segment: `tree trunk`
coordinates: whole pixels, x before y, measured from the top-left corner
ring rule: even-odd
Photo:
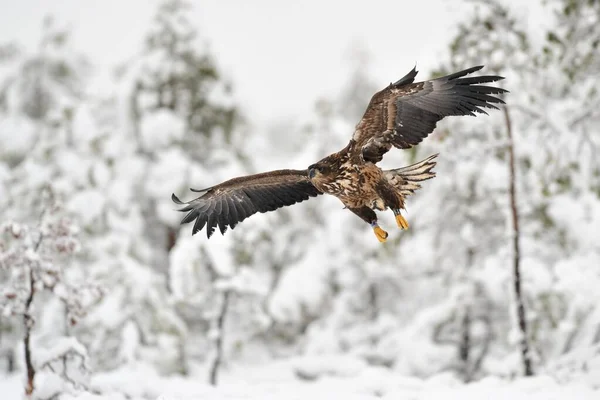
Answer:
[[[25,361],[27,377],[25,392],[28,397],[32,395],[34,388],[35,370],[32,362],[30,341],[31,343],[31,331],[33,324],[33,319],[31,315],[31,306],[35,291],[33,268],[32,270],[30,266],[29,275],[29,292],[25,306],[25,311],[23,315],[24,329],[24,343]]]
[[[25,390],[27,397],[31,397],[34,390],[34,381],[36,372],[32,362],[31,349],[31,332],[34,322],[32,315],[32,305],[35,293],[35,277],[33,267],[29,265],[29,291],[25,306],[25,310],[23,315],[24,331],[24,347],[27,381]],[[44,238],[42,232],[40,231],[38,239],[34,247],[34,251],[37,252]],[[40,224],[41,226],[46,210],[47,209],[43,209],[40,219]]]
[[[467,305],[464,312],[461,322],[461,328],[462,334],[459,343],[459,357],[461,364],[464,382],[467,383],[471,381],[470,352],[472,344],[471,341],[471,308]]]
[[[519,219],[516,195],[516,174],[514,144],[512,129],[512,125],[508,108],[503,108],[504,113],[507,133],[509,143],[508,147],[509,153],[509,192],[513,234],[512,233],[513,251],[513,288],[515,297],[516,313],[520,334],[520,348],[524,372],[525,376],[533,376],[533,371],[530,348],[528,341],[528,334],[526,314],[522,292],[521,284],[520,265],[520,236]]]
[[[223,350],[224,328],[225,320],[227,312],[230,294],[230,290],[226,290],[223,295],[220,311],[217,320],[217,324],[216,329],[218,330],[218,334],[215,340],[216,353],[210,371],[210,376],[209,380],[211,385],[216,386],[218,381],[218,372],[223,356]]]

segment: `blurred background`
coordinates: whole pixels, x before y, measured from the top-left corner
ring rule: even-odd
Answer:
[[[477,381],[490,376],[505,378],[534,374],[549,376],[559,383],[576,382],[600,388],[600,158],[600,2],[593,0],[478,1],[358,2],[201,1],[167,0],[116,2],[1,0],[0,10],[0,377],[10,394],[26,390],[41,399],[92,392],[98,396],[118,393],[126,398],[156,398],[170,383],[290,380],[296,382],[376,371],[378,377]],[[439,152],[437,176],[407,202],[410,231],[397,231],[391,212],[380,216],[391,237],[383,246],[368,228],[331,196],[250,218],[223,236],[191,235],[191,225],[181,227],[170,193],[191,200],[190,188],[205,188],[234,176],[282,168],[302,168],[345,146],[372,95],[416,66],[421,80],[483,64],[482,73],[503,75],[507,107],[476,118],[447,118],[419,148],[387,153],[382,167],[399,167]]]

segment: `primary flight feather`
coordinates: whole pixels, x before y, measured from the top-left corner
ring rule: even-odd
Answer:
[[[408,228],[408,223],[401,213],[406,197],[420,187],[419,182],[434,177],[435,155],[415,164],[400,169],[382,170],[376,165],[392,147],[407,149],[419,143],[433,131],[438,121],[447,116],[459,116],[486,113],[483,108],[498,109],[494,104],[504,104],[503,100],[494,96],[507,92],[501,88],[485,85],[505,78],[498,76],[465,76],[483,68],[476,66],[450,75],[422,82],[413,83],[417,73],[415,68],[402,78],[374,95],[347,146],[339,152],[334,153],[303,170],[279,170],[236,178],[206,189],[193,191],[202,193],[200,197],[185,203],[172,194],[172,200],[183,207],[179,210],[188,213],[180,223],[194,222],[192,234],[196,233],[206,226],[207,236],[211,236],[218,225],[221,234],[257,212],[263,213],[294,204],[322,194],[335,195],[351,211],[371,225],[378,240],[384,242],[389,234],[378,226],[376,211],[390,209],[394,212],[398,226],[403,229]]]

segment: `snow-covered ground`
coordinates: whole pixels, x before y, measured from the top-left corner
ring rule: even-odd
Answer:
[[[383,367],[369,367],[353,358],[344,356],[301,358],[284,361],[276,361],[259,366],[236,366],[224,371],[220,384],[216,387],[206,384],[206,375],[200,376],[162,378],[150,368],[142,367],[118,370],[108,374],[95,375],[90,384],[90,391],[61,397],[61,399],[93,400],[158,399],[162,400],[223,399],[273,400],[318,399],[366,399],[441,400],[457,399],[464,400],[479,400],[483,399],[498,400],[552,400],[572,399],[583,400],[600,398],[600,372],[570,377],[568,381],[562,382],[560,377],[545,375],[528,378],[504,379],[496,377],[489,377],[466,385],[448,374],[439,374],[427,379],[403,376]],[[12,376],[0,382],[0,390],[3,399],[18,399],[22,394],[22,377]],[[43,379],[38,382],[43,387]]]

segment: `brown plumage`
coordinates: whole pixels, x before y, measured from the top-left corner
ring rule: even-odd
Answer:
[[[482,108],[498,109],[494,104],[504,104],[502,100],[494,95],[505,93],[505,89],[482,85],[504,79],[499,76],[464,77],[483,68],[478,66],[443,77],[423,82],[412,83],[418,72],[414,68],[405,76],[373,96],[349,143],[344,149],[325,158],[303,170],[281,170],[235,178],[204,190],[195,190],[203,195],[187,203],[183,203],[173,194],[172,200],[183,207],[179,210],[189,213],[182,219],[182,224],[194,221],[193,235],[207,225],[207,236],[210,237],[217,225],[222,233],[256,212],[265,212],[306,200],[324,193],[336,196],[350,210],[372,226],[378,239],[383,242],[388,236],[378,225],[375,210],[393,209],[399,227],[406,229],[409,225],[400,213],[404,206],[404,198],[420,187],[419,182],[434,177],[435,155],[408,167],[383,171],[376,165],[392,147],[406,149],[418,144],[434,130],[437,122],[447,116],[473,115],[486,112]]]
[[[191,191],[203,193],[200,197],[187,203],[182,203],[173,193],[172,198],[175,203],[185,206],[179,210],[188,212],[181,222],[182,224],[195,221],[192,233],[198,233],[206,224],[207,228],[207,236],[210,237],[217,225],[223,235],[228,226],[232,229],[241,221],[258,212],[262,213],[275,210],[284,206],[288,206],[315,196],[322,194],[310,181],[305,170],[278,170],[265,173],[231,179],[220,184],[206,189]]]

